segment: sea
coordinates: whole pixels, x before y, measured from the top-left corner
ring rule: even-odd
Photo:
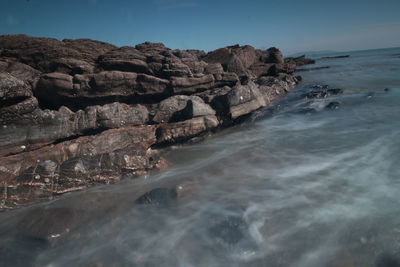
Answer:
[[[316,64],[301,67],[302,82],[278,102],[239,125],[215,133],[200,141],[170,148],[164,151],[164,156],[171,164],[169,170],[134,179],[126,179],[115,185],[99,186],[84,192],[71,193],[54,200],[20,209],[0,213],[0,266],[175,266],[179,267],[204,266],[327,267],[400,267],[400,48],[372,50],[334,53],[325,56],[350,55],[344,58],[316,58]],[[304,98],[305,93],[328,89],[341,89],[343,93],[326,95],[320,98]],[[154,201],[138,203],[137,199],[147,192],[147,200],[154,197]],[[179,194],[177,199],[165,191],[173,187]]]

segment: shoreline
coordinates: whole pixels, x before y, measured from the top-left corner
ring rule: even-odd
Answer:
[[[292,89],[301,79],[292,75],[296,66],[305,65],[304,58],[284,59],[279,49],[258,50],[250,46],[230,46],[206,53],[198,50],[172,50],[159,43],[145,43],[130,47],[116,47],[106,43],[85,39],[59,41],[55,39],[31,37],[23,35],[0,35],[0,90],[1,94],[0,123],[0,210],[7,210],[51,199],[67,192],[82,190],[96,185],[116,183],[123,177],[141,176],[152,170],[162,170],[168,168],[168,162],[158,153],[158,148],[184,143],[193,138],[239,123],[254,112],[269,106]]]

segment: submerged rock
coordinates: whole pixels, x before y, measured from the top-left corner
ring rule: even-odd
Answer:
[[[315,64],[315,60],[307,58],[305,57],[307,56],[303,55],[298,57],[293,57],[285,58],[285,62],[287,63],[291,63],[296,65],[297,66],[301,66],[311,64]]]
[[[224,246],[231,246],[236,244],[244,238],[245,234],[243,233],[246,227],[245,221],[240,217],[232,216],[228,216],[228,217],[216,222],[214,225],[209,228],[209,233],[212,238],[218,243]]]
[[[334,101],[335,102],[330,102],[328,105],[327,104],[325,108],[328,109],[338,109],[340,106],[340,102]]]
[[[17,225],[19,238],[30,239],[39,241],[47,245],[54,245],[58,240],[63,238],[79,225],[81,215],[78,210],[67,208],[54,208],[46,209],[38,208],[33,210],[23,217]]]
[[[137,199],[136,202],[138,204],[143,204],[161,206],[168,206],[175,202],[177,197],[177,195],[175,191],[168,188],[156,188],[146,193]]]
[[[333,95],[337,95],[343,93],[343,89],[323,89],[325,90],[320,90],[316,91],[316,90],[311,91],[304,94],[302,94],[302,97],[309,99],[320,98],[325,98]]]

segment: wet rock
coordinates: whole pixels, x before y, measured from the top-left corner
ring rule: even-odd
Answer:
[[[219,124],[217,117],[213,115],[198,117],[185,121],[166,124],[163,124],[158,127],[156,132],[157,138],[157,143],[172,143],[181,142],[185,140],[189,139],[207,131],[217,127]]]
[[[327,89],[330,87],[327,85],[316,84],[318,85],[314,85],[310,86],[310,88],[317,89]]]
[[[303,56],[295,57],[289,57],[284,59],[285,63],[291,63],[296,65],[297,66],[301,66],[311,64],[315,64],[315,60],[307,58],[306,57],[305,55],[301,55]]]
[[[334,59],[347,58],[351,56],[349,55],[339,55],[341,56],[336,56],[322,57],[319,59]]]
[[[245,221],[241,217],[233,216],[229,216],[220,221],[217,221],[214,225],[209,228],[209,234],[215,241],[221,245],[229,247],[237,244],[243,239],[245,235],[243,232],[245,231],[246,225]]]
[[[175,191],[168,188],[156,188],[144,194],[136,200],[137,205],[138,204],[152,205],[159,206],[168,206],[174,204],[176,200],[177,196],[176,192]]]
[[[39,241],[49,245],[54,245],[59,240],[65,237],[71,231],[79,225],[79,219],[81,216],[80,212],[77,210],[66,208],[51,208],[47,209],[41,208],[36,208],[23,217],[17,226],[20,238],[39,240]]]
[[[192,196],[196,194],[200,191],[200,186],[198,182],[194,181],[185,181],[175,186],[173,190],[175,191],[178,200],[179,199],[185,199]]]
[[[296,80],[300,82],[300,80],[301,82],[303,78],[301,77],[303,76],[297,75],[299,76],[295,76],[296,79],[298,79]]]
[[[302,97],[310,99],[319,98],[324,98],[328,97],[332,95],[337,95],[343,93],[343,89],[325,89],[327,90],[313,91],[309,92],[304,94],[302,94]]]
[[[327,104],[325,108],[328,109],[338,109],[340,106],[340,102],[334,101],[335,102],[330,102],[328,105]]]

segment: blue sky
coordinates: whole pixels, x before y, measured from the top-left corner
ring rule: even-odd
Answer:
[[[145,41],[162,42],[171,48],[212,50],[221,47],[234,44],[249,44],[258,48],[279,47],[287,54],[304,51],[327,50],[336,50],[340,51],[400,46],[400,0],[329,0],[275,0],[255,1],[221,0],[146,0],[140,1],[114,0],[0,0],[0,34],[9,34],[22,33],[35,36],[53,37],[58,39],[71,38],[89,38],[109,42],[116,45],[134,45]]]

